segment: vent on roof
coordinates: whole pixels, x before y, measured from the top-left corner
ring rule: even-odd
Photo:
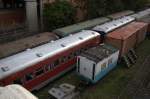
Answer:
[[[55,40],[50,40],[50,43],[53,43],[54,41]]]
[[[32,49],[29,48],[27,49],[26,50],[26,51],[30,51]]]
[[[119,22],[123,23],[125,22],[121,21]]]
[[[93,35],[96,33],[92,32]]]
[[[42,57],[44,55],[41,53],[37,53],[36,56],[38,57]]]
[[[9,71],[9,68],[7,67],[1,67],[2,71],[7,72],[5,71]]]
[[[83,40],[83,38],[81,37],[78,38],[81,40]]]
[[[67,47],[63,44],[61,44],[62,47]]]
[[[114,24],[112,25],[116,26],[118,25]]]
[[[73,34],[69,34],[69,36],[73,36]]]
[[[104,28],[108,29],[110,28],[106,27]]]

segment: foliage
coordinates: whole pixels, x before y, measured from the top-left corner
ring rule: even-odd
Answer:
[[[144,7],[145,7],[146,4],[149,3],[149,0],[135,0],[137,1],[131,0],[122,0],[122,2],[123,2],[126,9],[136,10],[141,9]]]
[[[59,0],[55,2],[54,3],[45,5],[44,12],[44,16],[46,27],[48,27],[48,30],[52,30],[56,28],[62,27],[66,25],[70,25],[70,24],[74,23],[74,19],[75,11],[74,7],[68,2],[66,1],[59,1]]]
[[[89,18],[92,18],[106,15],[116,12],[124,10],[136,10],[141,9],[150,1],[148,0],[135,0],[137,1],[131,0],[84,0],[87,2],[87,6],[88,14]]]
[[[51,4],[47,4],[45,7],[44,12],[44,18],[46,23],[45,23],[48,28],[48,30],[53,30],[53,29],[61,27],[75,23],[76,11],[77,7],[84,9],[88,12],[87,13],[85,20],[94,18],[107,15],[110,14],[120,11],[125,10],[135,10],[142,9],[147,3],[148,5],[149,0],[115,0],[74,0],[76,1],[73,1],[77,3],[76,7],[74,7],[67,1],[69,0],[55,0],[57,1]]]

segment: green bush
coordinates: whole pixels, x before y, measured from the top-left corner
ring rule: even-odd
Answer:
[[[150,1],[148,0],[115,0],[84,0],[81,2],[85,2],[86,3],[85,8],[87,11],[87,18],[86,16],[85,20],[107,15],[110,14],[120,11],[125,10],[136,10],[141,9]],[[44,23],[47,30],[52,30],[58,28],[75,23],[75,19],[74,21],[76,14],[76,8],[75,8],[66,0],[57,0],[54,3],[45,5],[44,12]]]
[[[61,27],[75,23],[74,22],[74,16],[76,11],[75,10],[75,9],[69,2],[65,1],[58,1],[54,2],[55,3],[45,5],[44,12],[43,10],[44,16],[44,21],[45,25],[49,31],[50,30],[51,30]]]
[[[101,16],[103,16],[114,13],[119,11],[126,10],[138,10],[144,8],[147,3],[150,2],[149,0],[86,0],[87,4],[87,9],[89,18],[93,18]]]
[[[134,11],[141,9],[145,7],[147,3],[148,5],[149,1],[150,0],[135,0],[137,1],[131,0],[122,0],[122,2],[123,2],[126,9],[136,10]]]

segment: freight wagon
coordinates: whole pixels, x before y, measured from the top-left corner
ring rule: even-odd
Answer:
[[[95,83],[97,82],[109,72],[114,68],[117,66],[118,58],[119,54],[119,50],[115,48],[114,47],[107,44],[101,44],[101,45],[89,49],[79,55],[77,59],[77,65],[76,69],[78,76],[79,74],[81,78],[86,81],[94,84]]]
[[[120,55],[121,57],[128,53],[130,49],[134,48],[138,44],[143,40],[144,40],[145,36],[145,33],[147,28],[147,24],[138,22],[133,22],[125,26],[115,30],[116,31],[111,32],[108,34],[106,36],[105,42],[112,45],[116,47],[120,50]]]
[[[147,10],[141,11],[132,15],[129,16],[136,18],[136,20],[140,20],[141,19],[149,16],[150,14],[150,9],[145,9]]]
[[[147,23],[148,23],[147,35],[150,35],[150,9],[147,9],[145,10],[132,15],[130,15],[136,19],[136,21]]]
[[[0,60],[0,85],[3,86],[10,84],[20,84],[22,85],[29,90],[37,90],[56,78],[65,73],[73,68],[76,63],[76,56],[83,51],[91,47],[98,45],[100,42],[100,34],[96,32],[88,30],[87,31],[83,31],[78,33],[71,36],[66,37],[53,42],[41,45],[41,46],[30,49],[27,50],[17,54]]]
[[[149,38],[150,36],[150,16],[145,18],[144,18],[137,21],[143,22],[148,24],[147,35]]]
[[[57,34],[58,36],[63,37],[68,36],[68,35],[76,33],[82,30],[89,29],[90,29],[95,26],[98,25],[102,24],[109,21],[109,19],[104,17],[99,17],[101,18],[98,18],[90,20],[83,22],[68,26],[54,30],[53,32]]]

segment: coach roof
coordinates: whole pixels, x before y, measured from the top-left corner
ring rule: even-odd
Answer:
[[[123,17],[119,19],[111,21],[112,22],[108,22],[102,25],[99,25],[93,28],[93,30],[107,33],[117,28],[122,26],[135,20],[135,18],[134,17],[126,16],[127,17]]]
[[[67,49],[75,46],[81,43],[93,38],[94,37],[99,36],[100,34],[96,32],[88,30],[84,30],[84,31],[78,33],[71,36],[68,36],[66,37],[53,42],[45,44],[35,48],[27,50],[17,54],[0,60],[0,79],[1,79],[7,76],[16,72],[24,69],[39,62],[44,60],[54,55]]]

